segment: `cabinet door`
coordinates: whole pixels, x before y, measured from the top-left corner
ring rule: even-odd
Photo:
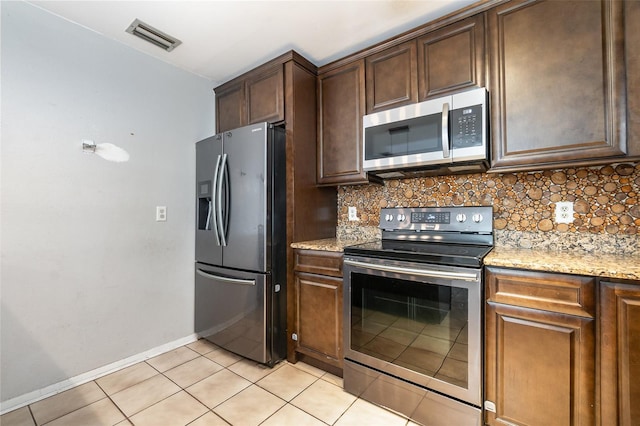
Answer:
[[[637,425],[640,418],[640,283],[635,285],[609,282],[601,282],[600,293],[601,314],[600,321],[601,342],[600,355],[601,368],[600,372],[601,394],[601,424],[626,426]]]
[[[587,164],[596,164],[604,158],[622,156],[626,154],[624,70],[622,46],[622,3],[615,1],[533,1],[519,0],[502,4],[488,12],[490,64],[493,154],[492,171],[527,170]]]
[[[333,185],[367,183],[367,177],[362,168],[362,120],[365,104],[364,60],[360,60],[326,72],[318,77],[318,145],[317,184],[322,185]]]
[[[436,31],[430,33],[418,39],[418,77],[419,101],[467,88],[482,87],[485,83],[485,56],[484,15],[477,15],[458,22]]]
[[[486,305],[485,355],[485,399],[495,404],[495,412],[485,411],[486,423],[490,425],[593,425],[595,421],[595,351],[594,347],[595,325],[593,319],[494,303],[490,302]]]
[[[417,102],[418,97],[417,78],[417,68],[416,41],[411,41],[388,49],[365,58],[366,70],[366,114]]]
[[[248,119],[247,124],[251,124],[261,122],[274,122],[284,120],[284,94],[283,89],[284,79],[282,66],[279,65],[246,80],[246,100]]]
[[[624,1],[625,10],[624,17],[626,24],[625,29],[625,51],[627,87],[628,115],[628,142],[629,155],[636,156],[640,156],[640,32],[637,28],[637,24],[629,24],[640,22],[640,1]]]
[[[342,368],[342,283],[342,279],[328,276],[295,272],[295,282],[298,300],[297,351],[313,357],[336,367]]]
[[[231,85],[218,88],[215,93],[216,103],[216,127],[218,133],[240,127],[246,124],[244,102],[244,85],[242,81]]]

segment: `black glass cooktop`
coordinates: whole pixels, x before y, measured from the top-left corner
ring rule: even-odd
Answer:
[[[344,255],[356,255],[395,260],[409,261],[423,263],[441,264],[454,266],[481,267],[483,259],[491,250],[492,246],[479,245],[420,242],[387,240],[380,240],[344,247]]]

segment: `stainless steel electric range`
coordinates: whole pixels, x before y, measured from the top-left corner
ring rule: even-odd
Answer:
[[[346,391],[400,413],[423,425],[482,425],[482,307],[483,259],[493,247],[492,207],[425,207],[381,209],[380,218],[383,240],[346,247],[344,253],[344,386]]]

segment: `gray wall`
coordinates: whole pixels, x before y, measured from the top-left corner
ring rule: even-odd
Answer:
[[[6,401],[162,345],[193,335],[194,182],[195,142],[214,133],[214,99],[212,82],[178,69],[25,3],[2,1],[1,90],[2,123],[1,136],[1,282],[0,401]],[[130,162],[112,163],[81,150],[82,138],[117,145],[130,152]],[[155,222],[156,205],[168,206],[168,222]]]

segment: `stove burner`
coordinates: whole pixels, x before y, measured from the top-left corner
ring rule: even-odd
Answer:
[[[382,209],[380,216],[383,239],[366,243],[345,247],[344,251],[345,255],[356,255],[405,261],[472,267],[482,267],[483,258],[491,251],[493,246],[492,211],[491,207],[438,207],[434,208],[404,208]],[[439,218],[436,225],[425,225],[423,218]]]
[[[357,255],[380,258],[417,262],[420,263],[431,263],[458,266],[480,267],[483,259],[493,247],[470,245],[460,245],[441,243],[407,242],[380,240],[352,246],[345,247],[344,251],[345,255]]]

